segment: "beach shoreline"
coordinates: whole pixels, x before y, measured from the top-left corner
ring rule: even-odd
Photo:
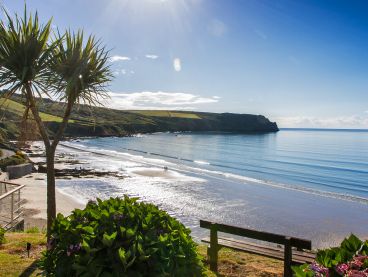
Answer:
[[[125,195],[138,198],[142,201],[155,204],[176,218],[193,231],[192,235],[198,242],[208,233],[198,226],[200,219],[275,233],[299,237],[312,240],[314,248],[322,248],[336,245],[345,237],[354,232],[363,239],[368,238],[368,234],[360,222],[368,218],[368,205],[363,203],[295,190],[247,181],[241,183],[227,176],[209,175],[206,171],[201,174],[177,164],[156,157],[136,155],[124,152],[118,152],[100,147],[85,147],[79,142],[60,144],[56,154],[56,169],[61,170],[90,170],[90,175],[77,177],[71,176],[58,176],[56,182],[58,212],[68,215],[74,208],[83,208],[88,201],[98,198],[121,197]],[[37,204],[33,201],[28,201],[26,207],[29,212],[26,216],[26,229],[36,224],[39,228],[45,225],[46,211],[46,174],[36,173],[13,182],[34,183],[42,200]],[[28,152],[36,165],[43,162],[41,142],[37,142]],[[118,172],[119,178],[115,174],[101,177],[93,175],[93,171],[104,172]],[[27,190],[24,197],[30,199],[35,196]],[[356,215],[361,215],[359,219]]]
[[[21,198],[25,199],[24,210],[24,224],[25,230],[35,227],[39,228],[40,230],[44,230],[47,225],[47,195],[46,174],[42,173],[32,173],[32,174],[24,176],[20,178],[11,180],[8,182],[25,185],[21,192]],[[56,207],[57,213],[60,213],[66,216],[70,214],[75,208],[82,208],[85,206],[73,198],[61,192],[56,187]]]

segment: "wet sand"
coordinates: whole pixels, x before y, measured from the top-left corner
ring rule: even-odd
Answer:
[[[25,186],[22,190],[21,197],[27,201],[24,205],[25,210],[24,213],[25,225],[25,229],[37,226],[40,230],[46,227],[47,211],[46,174],[38,173],[33,173],[33,174],[25,176],[21,178],[9,181],[11,182],[19,184],[24,184]],[[85,206],[69,196],[62,193],[56,188],[56,199],[57,213],[61,213],[64,215],[69,215],[73,209],[78,208],[82,208]]]

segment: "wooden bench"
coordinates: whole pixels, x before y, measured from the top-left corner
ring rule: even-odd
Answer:
[[[284,276],[288,277],[292,276],[291,265],[296,264],[310,263],[315,259],[315,254],[311,250],[312,246],[311,241],[303,239],[265,232],[242,228],[229,225],[214,223],[208,221],[200,220],[200,227],[210,230],[210,237],[202,239],[202,242],[210,243],[207,252],[208,258],[211,270],[217,272],[218,251],[223,247],[234,249],[240,251],[256,254],[281,260],[284,260]],[[249,238],[273,243],[278,245],[276,246],[259,244],[251,242],[243,241],[225,237],[218,237],[218,232],[221,232]]]

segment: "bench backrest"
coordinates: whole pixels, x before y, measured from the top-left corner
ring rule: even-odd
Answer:
[[[200,220],[200,227],[207,229],[215,229],[216,231],[231,234],[250,238],[270,242],[285,245],[286,241],[290,241],[291,246],[300,249],[305,249],[310,250],[312,249],[312,245],[311,241],[299,238],[282,235],[271,233],[238,227],[229,225],[214,223],[204,220]]]

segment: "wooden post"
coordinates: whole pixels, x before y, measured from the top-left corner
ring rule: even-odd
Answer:
[[[291,242],[291,238],[289,237],[285,237],[284,252],[284,277],[292,277],[292,272],[291,268],[292,260],[292,253]]]
[[[210,270],[217,272],[218,270],[218,239],[217,228],[216,224],[211,224],[210,233],[210,245],[208,251],[209,260],[210,266]]]
[[[14,213],[14,193],[11,193],[11,208],[10,206],[11,210],[10,208],[11,218],[11,225],[13,224],[14,216],[13,211]]]
[[[20,213],[21,202],[20,204],[21,196],[21,191],[19,188],[18,193],[18,206],[17,204],[18,207],[17,208]]]

